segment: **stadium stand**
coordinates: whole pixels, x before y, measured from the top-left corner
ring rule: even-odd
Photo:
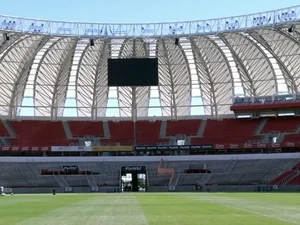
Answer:
[[[122,121],[116,122],[112,121],[108,121],[110,135],[110,139],[105,139],[101,140],[101,143],[108,145],[110,144],[113,145],[119,144],[124,145],[131,145],[134,141],[134,123],[131,121]]]
[[[299,142],[300,136],[298,129],[299,121],[299,117],[280,117],[282,118],[256,119],[252,119],[194,120],[163,121],[159,120],[153,121],[149,121],[143,120],[135,122],[129,121],[121,121],[117,122],[111,121],[106,122],[94,121],[45,121],[39,120],[5,121],[10,130],[1,123],[0,128],[0,135],[3,139],[8,140],[11,146],[59,146],[78,145],[78,139],[91,136],[99,139],[102,145],[161,145],[172,144],[173,138],[179,135],[194,145],[200,144],[243,143],[267,143],[271,140],[266,139],[262,142],[264,137],[275,133],[283,135],[279,142]],[[67,122],[71,135],[69,135],[65,127]],[[202,135],[199,135],[200,128],[203,129]],[[11,136],[11,133],[15,134],[15,138]],[[104,123],[108,124],[105,127]]]
[[[72,141],[67,140],[65,132],[61,121],[43,121],[26,120],[22,121],[10,121],[11,128],[12,128],[18,137],[9,140],[12,146],[38,146],[65,145],[69,145]]]
[[[136,124],[136,144],[143,145],[147,145],[157,143],[157,144],[162,143],[167,143],[168,145],[168,139],[164,138],[166,139],[161,138],[161,126],[162,122],[160,120],[152,121],[148,121],[142,120],[144,121],[137,121]]]
[[[0,136],[6,137],[9,136],[9,133],[4,125],[2,121],[1,120],[0,127]]]
[[[194,119],[190,119],[192,120],[180,120],[176,121],[172,120],[167,121],[167,125],[166,136],[174,136],[178,135],[183,134],[187,136],[197,136],[198,130],[200,126],[201,122],[201,120],[200,119],[196,120]]]
[[[268,118],[261,132],[264,133],[276,132],[283,133],[294,133],[299,126],[300,124],[300,117],[285,117],[284,119],[278,118]]]
[[[213,120],[209,119],[207,122],[203,138],[192,138],[193,145],[194,144],[209,143],[213,144],[224,143],[245,143],[251,140],[259,140],[262,138],[259,136],[253,136],[259,124],[259,120],[255,119],[239,120],[233,119]]]
[[[149,186],[168,186],[171,178],[171,174],[159,174],[157,170],[161,165],[161,161],[127,161],[110,163],[108,162],[82,162],[71,163],[74,164],[83,171],[92,171],[99,174],[83,174],[73,175],[59,174],[41,175],[41,169],[55,171],[61,170],[64,165],[71,165],[66,161],[64,162],[48,162],[44,163],[36,162],[25,162],[21,163],[11,162],[2,162],[0,165],[0,170],[3,171],[0,175],[0,185],[11,187],[72,187],[113,186],[118,186],[120,177],[120,167],[128,165],[143,165],[147,166]],[[291,170],[299,163],[299,159],[282,159],[238,160],[207,160],[181,161],[178,159],[175,161],[164,161],[163,168],[172,168],[180,174],[173,183],[176,186],[193,186],[198,182],[210,185],[242,185],[265,184],[281,184],[282,179],[286,176],[287,173],[282,173],[286,170],[294,171],[293,177],[286,182],[289,185],[299,184],[299,170]],[[185,174],[186,168],[204,168],[210,169],[211,173],[203,173]],[[275,178],[281,173],[285,174]]]
[[[104,137],[103,123],[100,121],[70,121],[68,122],[72,135],[72,137],[82,137],[89,136],[100,137]]]

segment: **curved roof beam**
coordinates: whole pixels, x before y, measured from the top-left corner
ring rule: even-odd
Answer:
[[[218,38],[217,36],[211,36],[211,38],[207,37],[204,37],[208,40],[217,48],[219,52],[222,56],[225,61],[225,65],[226,64],[229,71],[229,74],[231,78],[232,89],[232,93],[231,97],[233,98],[234,94],[235,94],[234,89],[234,79],[230,64],[228,60],[228,59],[225,54],[221,48],[216,42],[213,38],[212,40],[213,37]],[[219,114],[218,106],[218,102],[215,104],[217,104],[216,109],[217,107],[216,116],[217,118]],[[213,81],[213,88],[215,91],[215,84]],[[223,43],[225,44],[224,41]]]
[[[290,84],[288,88],[293,88],[290,90],[294,93],[298,93],[298,89],[295,81],[293,77],[285,65],[279,57],[275,54],[273,50],[269,45],[265,39],[258,33],[254,31],[249,31],[248,34],[264,47],[264,48],[268,50],[271,55],[275,58],[278,64],[279,64],[284,76],[287,83],[291,83]],[[264,54],[272,67],[274,73],[276,84],[276,89],[278,93],[278,85],[276,77],[274,68],[271,62],[270,61],[269,57],[267,57],[263,50],[261,50]]]
[[[149,112],[150,96],[150,87],[138,87],[137,86],[135,96],[136,94],[136,116],[139,117],[147,117]],[[147,41],[143,39],[137,39],[138,43],[135,50],[137,55],[143,57],[149,57],[150,51],[149,47],[149,43],[145,42]]]
[[[169,57],[168,51],[166,45],[165,40],[162,39],[161,41],[162,43],[163,54],[166,59],[168,75],[171,77],[169,77],[170,79],[171,92],[171,97],[170,101],[171,105],[171,117],[175,119],[177,119],[177,109],[175,93],[175,89],[173,77],[173,72],[171,68],[171,63]]]
[[[37,54],[43,47],[48,41],[50,38],[50,36],[44,36],[39,42],[36,46],[30,46],[30,48],[36,48],[33,54],[29,56],[29,58],[26,63],[21,72],[19,73],[15,83],[13,89],[11,97],[10,108],[9,117],[12,118],[16,118],[17,109],[18,105],[22,100],[23,99],[19,98],[23,93],[25,89],[27,77],[29,76],[30,69],[33,64],[34,61]]]
[[[191,70],[189,65],[189,61],[187,57],[186,52],[183,46],[182,45],[182,44],[179,40],[179,44],[178,46],[183,55],[184,60],[186,64],[188,72],[189,83],[190,95],[188,111],[189,110],[188,116],[189,115],[191,114],[192,93],[191,94],[192,86],[191,76],[192,76]],[[185,40],[188,41],[188,39]],[[194,59],[194,54],[193,57]],[[197,74],[198,76],[198,73]]]
[[[42,56],[36,70],[34,82],[34,87],[33,92],[35,97],[36,89],[38,74],[45,58],[48,54],[53,48],[61,39],[60,38],[58,39],[51,44],[46,50]]]
[[[77,115],[82,114],[81,111],[80,107],[78,107],[79,103],[78,105],[79,100],[78,95],[79,94],[78,87],[78,83],[80,73],[80,69],[82,64],[83,59],[85,56],[87,52],[87,49],[90,47],[89,40],[86,40],[82,39],[83,42],[82,45],[85,45],[83,49],[81,50],[82,52],[78,61],[78,64],[75,65],[74,62],[74,58],[73,60],[72,67],[75,66],[77,67],[76,71],[75,80],[75,89],[76,103]],[[91,113],[90,116],[91,118]]]
[[[272,63],[269,58],[266,54],[264,50],[257,44],[260,43],[254,36],[253,38],[253,36],[248,30],[248,33],[245,33],[243,34],[245,38],[255,46],[266,59],[271,69],[272,73],[275,83],[276,94],[278,91],[278,85],[275,72],[274,68],[272,64]],[[251,38],[247,37],[248,34]],[[251,39],[252,38],[254,39]]]
[[[105,60],[108,58],[104,55],[107,53],[108,45],[108,40],[104,40],[104,44],[103,42],[102,47],[99,51],[98,54],[98,58],[95,71],[96,73],[94,79],[93,93],[92,104],[92,119],[97,119],[98,117],[98,95],[99,97],[98,86],[99,81],[101,78],[101,74],[99,71],[103,63],[103,60]],[[108,98],[108,86],[106,89],[106,102]],[[102,115],[105,116],[105,114]],[[105,111],[104,109],[103,112]]]
[[[198,74],[198,78],[202,94],[206,93],[206,95],[210,97],[211,108],[210,113],[211,111],[211,116],[213,117],[215,111],[217,111],[217,102],[215,92],[213,88],[213,82],[210,75],[209,71],[208,66],[204,58],[201,53],[200,49],[195,42],[193,38],[190,38],[190,41],[193,49],[194,57],[200,61],[200,63],[204,68],[201,72],[205,74],[205,75],[209,81],[210,86],[209,89],[211,90],[205,90],[201,81],[200,77],[201,75],[199,71],[199,65],[197,64],[197,60],[195,60],[196,68]],[[209,92],[211,93],[207,93],[207,91]]]
[[[58,75],[55,82],[52,100],[51,109],[51,117],[52,119],[56,119],[59,117],[58,116],[62,115],[63,109],[63,104],[61,104],[65,101],[67,86],[67,82],[69,79],[70,71],[71,69],[73,56],[77,45],[78,39],[77,37],[75,40],[71,38],[69,45],[70,49],[66,48],[66,56],[63,61]]]
[[[169,84],[173,82],[174,94],[176,106],[173,106],[173,109],[176,110],[176,117],[191,115],[189,113],[191,101],[190,102],[191,96],[191,86],[190,84],[191,76],[188,63],[180,42],[176,46],[173,39],[167,39],[164,43],[166,48],[161,50],[162,52],[167,51],[168,57],[166,63],[170,67],[165,71],[171,70],[171,76],[169,80]],[[166,73],[170,75],[169,71]],[[181,42],[183,45],[183,40]]]
[[[244,92],[248,92],[248,95],[251,96],[256,96],[256,89],[255,89],[253,81],[245,66],[240,58],[233,49],[223,34],[219,34],[220,39],[223,41],[230,51],[236,63],[237,63],[240,76],[242,78],[241,81],[243,86]],[[247,86],[245,81],[245,77],[250,84],[250,87],[245,87]]]
[[[5,41],[1,43],[0,46],[0,55],[5,51],[7,51],[11,46],[16,44],[16,41],[17,43],[20,39],[22,35],[23,34],[20,34],[16,35],[10,35],[9,38],[11,40],[3,40]]]

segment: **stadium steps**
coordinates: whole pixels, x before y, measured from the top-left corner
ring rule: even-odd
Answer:
[[[291,178],[293,179],[291,179],[286,183],[289,185],[300,185],[300,171],[296,171],[295,175]]]
[[[59,175],[53,175],[53,177],[60,187],[64,188],[66,187],[70,187],[70,186],[66,180],[65,180],[63,176]]]
[[[300,160],[293,168],[293,170],[300,170]]]
[[[261,120],[255,132],[254,131],[254,135],[259,136],[257,135],[261,135],[261,133],[267,122],[267,118],[265,118]]]
[[[72,139],[73,137],[70,127],[67,121],[62,121],[63,128],[65,132],[67,139]]]
[[[4,137],[0,137],[0,146],[10,146],[10,142]]]
[[[107,121],[104,121],[102,122],[103,126],[104,138],[106,139],[110,139],[110,132],[109,125]]]
[[[296,130],[295,129],[295,134],[300,134],[300,126],[299,124]]]
[[[162,159],[161,159],[160,163],[157,169],[157,174],[160,175],[170,175],[169,184],[170,187],[173,181],[175,172],[174,168],[166,168],[167,164],[167,162]]]
[[[199,129],[197,133],[197,137],[203,137],[204,132],[206,127],[207,121],[208,120],[201,120],[201,125],[200,123]]]
[[[2,120],[2,122],[8,133],[11,139],[12,138],[16,138],[17,136],[15,132],[7,120]]]
[[[295,182],[295,180],[299,179],[297,178],[300,174],[300,171],[293,170],[293,173],[285,180],[283,180],[285,181],[281,183],[281,185],[285,185],[294,184]]]
[[[279,185],[285,185],[289,183],[294,177],[295,179],[296,171],[291,171],[288,175],[279,182]]]
[[[160,138],[166,138],[167,123],[167,121],[161,121],[160,136]]]
[[[87,181],[88,185],[93,188],[93,187],[97,187],[98,186],[96,181],[93,175],[92,174],[90,175],[85,174]]]

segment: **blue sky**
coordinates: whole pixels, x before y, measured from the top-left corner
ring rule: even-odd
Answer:
[[[146,22],[158,22],[179,21],[208,19],[238,15],[258,12],[293,6],[300,5],[300,0],[253,0],[249,1],[241,0],[180,0],[182,1],[174,0],[113,0],[61,0],[12,0],[0,0],[0,14],[44,19],[74,21],[99,22],[125,23]]]

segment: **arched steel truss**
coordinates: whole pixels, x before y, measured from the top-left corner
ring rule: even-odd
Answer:
[[[88,118],[94,120],[108,117],[145,118],[151,116],[175,118],[197,115],[216,117],[231,113],[229,109],[234,95],[245,96],[258,96],[271,95],[279,93],[299,93],[300,77],[300,22],[287,22],[274,26],[256,27],[248,30],[185,36],[179,37],[179,45],[175,45],[175,39],[178,35],[152,38],[147,37],[109,38],[98,37],[94,39],[94,45],[90,46],[90,38],[70,36],[52,36],[44,34],[12,32],[8,30],[1,31],[0,40],[0,116],[7,118],[16,118],[24,116],[42,117],[50,119],[57,119],[66,116]],[[159,87],[138,87],[134,89],[128,87],[108,88],[107,83],[107,59],[111,57],[158,57],[159,65]]]

